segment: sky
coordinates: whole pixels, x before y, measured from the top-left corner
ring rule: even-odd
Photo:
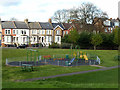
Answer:
[[[109,18],[117,18],[118,16],[118,4],[119,0],[0,0],[0,17],[2,21],[5,20],[10,20],[10,18],[15,17],[17,20],[22,21],[27,18],[29,22],[30,21],[36,21],[47,22],[49,18],[51,18],[54,14],[54,12],[60,9],[69,9],[71,8],[80,6],[83,2],[90,2],[92,3],[100,9],[108,14]]]

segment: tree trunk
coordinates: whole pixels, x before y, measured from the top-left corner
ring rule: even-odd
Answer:
[[[96,50],[96,46],[94,46],[94,50]]]

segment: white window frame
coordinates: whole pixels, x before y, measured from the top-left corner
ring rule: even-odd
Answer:
[[[5,30],[5,34],[7,34],[7,30]]]
[[[45,30],[42,30],[42,34],[45,34]]]
[[[24,30],[24,34],[26,34],[26,30]]]
[[[49,34],[49,30],[48,31],[47,29],[46,34]]]
[[[60,35],[60,30],[56,30],[56,35]]]
[[[11,36],[5,36],[5,42],[10,43],[11,41]]]
[[[14,28],[13,30],[13,34],[16,34],[16,30]]]
[[[42,30],[39,30],[39,33],[42,34]]]
[[[19,32],[20,31],[16,30],[16,34],[19,34]]]
[[[11,30],[12,29],[5,29],[5,34],[10,35],[11,34]],[[9,30],[10,32],[10,33],[8,33]],[[7,32],[6,32],[6,31],[7,31]]]
[[[55,36],[55,42],[61,42],[61,41],[60,38],[61,40],[60,36]]]
[[[46,33],[46,34],[51,35],[51,30],[47,30]]]
[[[21,30],[21,34],[23,35],[24,34],[24,30]]]
[[[51,42],[51,36],[48,36],[48,42]]]
[[[27,34],[27,30],[21,30],[21,34],[24,35],[26,35]],[[19,34],[19,29],[17,33]],[[23,32],[23,33],[22,34],[22,32]]]
[[[32,30],[32,34],[37,34],[37,30]]]
[[[17,36],[16,38],[16,42],[18,42],[19,38]]]
[[[49,31],[50,36],[52,31],[50,30],[49,30]]]

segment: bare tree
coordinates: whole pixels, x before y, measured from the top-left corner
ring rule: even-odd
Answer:
[[[67,22],[68,18],[67,14],[68,16],[68,10],[64,9],[62,10],[57,10],[52,17],[52,20],[59,23],[63,22]]]
[[[78,8],[79,12],[78,15],[80,19],[81,19],[83,23],[91,23],[92,24],[95,17],[99,17],[99,15],[103,12],[101,10],[97,8],[94,4],[90,3],[85,3],[81,4],[82,5]]]
[[[79,31],[84,30],[90,31],[94,31],[95,29],[96,33],[98,31],[102,31],[102,29],[103,29],[101,24],[103,24],[98,20],[97,19],[95,23],[94,20],[97,16],[97,18],[107,18],[108,17],[107,13],[104,12],[97,8],[94,4],[90,3],[82,3],[84,4],[80,4],[82,5],[80,6],[75,10],[77,11],[73,13],[73,17],[75,14],[75,17],[77,13],[77,17],[75,18],[77,18],[77,22],[73,22],[76,24]],[[97,25],[97,27],[93,24],[98,23],[96,22],[100,23],[99,28]],[[102,20],[104,19],[100,19]],[[82,25],[82,29],[81,27]]]
[[[53,16],[52,18],[54,22],[55,21],[60,23],[61,22],[65,22],[73,20],[77,20],[79,23],[84,24],[93,24],[94,18],[96,17],[100,17],[98,18],[103,17],[101,18],[106,17],[108,17],[107,13],[104,12],[97,8],[94,4],[90,3],[83,3],[78,7],[77,8],[75,7],[68,10],[65,9],[56,11]]]

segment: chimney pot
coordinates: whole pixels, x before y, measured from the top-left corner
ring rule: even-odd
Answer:
[[[50,17],[48,21],[50,23],[52,23],[52,21]]]

